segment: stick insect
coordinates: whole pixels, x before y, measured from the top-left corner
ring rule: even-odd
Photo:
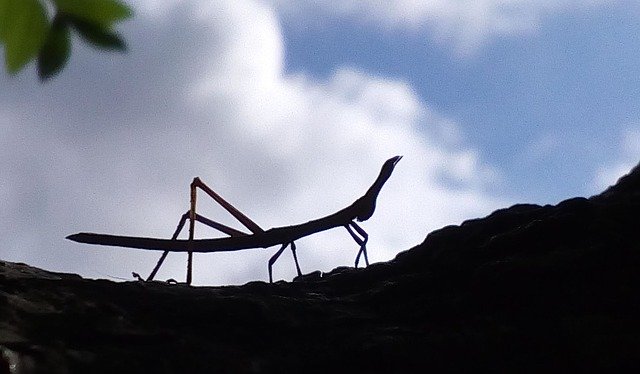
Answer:
[[[190,285],[192,278],[192,260],[194,251],[200,253],[234,251],[255,248],[266,248],[280,244],[279,250],[268,260],[269,281],[273,283],[272,266],[288,246],[290,246],[298,275],[302,275],[297,258],[295,240],[323,231],[341,226],[345,228],[360,247],[355,260],[356,269],[362,254],[368,267],[369,263],[366,247],[369,235],[355,222],[368,220],[374,213],[377,197],[381,189],[392,173],[401,156],[395,156],[385,162],[377,178],[365,194],[347,207],[327,216],[298,225],[278,227],[264,230],[254,222],[215,192],[196,176],[190,186],[190,208],[181,218],[171,239],[148,238],[89,233],[80,233],[71,235],[66,238],[81,243],[123,247],[150,250],[159,250],[163,252],[155,267],[150,274],[146,281],[152,281],[169,252],[188,252],[186,284]],[[196,213],[196,189],[202,190],[225,209],[247,229],[252,233],[250,234],[211,220]],[[228,237],[209,239],[194,239],[194,230],[196,220],[229,236]],[[189,225],[188,239],[177,239],[188,219]]]

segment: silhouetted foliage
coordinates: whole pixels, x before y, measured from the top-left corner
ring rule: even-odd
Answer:
[[[32,59],[37,59],[38,76],[44,81],[56,75],[65,66],[70,54],[70,38],[72,29],[86,41],[97,48],[121,51],[126,51],[126,44],[113,29],[115,23],[131,17],[132,13],[129,7],[118,0],[0,0],[0,44],[4,45],[5,57],[5,65],[9,74],[15,74],[23,69]],[[51,10],[54,16],[48,16]]]

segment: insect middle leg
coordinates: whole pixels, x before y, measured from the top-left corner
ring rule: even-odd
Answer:
[[[300,267],[298,261],[296,251],[296,247],[294,242],[289,242],[291,243],[286,243],[282,245],[280,249],[271,257],[268,263],[269,278],[269,282],[273,284],[272,271],[272,266],[289,244],[290,244],[294,259],[298,276],[302,275]]]

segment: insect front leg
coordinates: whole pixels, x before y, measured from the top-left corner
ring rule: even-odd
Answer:
[[[368,267],[369,263],[366,248],[366,244],[368,240],[368,234],[357,224],[352,220],[350,223],[344,226],[355,241],[360,245],[360,249],[356,257],[355,263],[355,267],[358,267],[359,260],[361,255],[364,254],[365,263]],[[354,230],[355,229],[360,236],[358,236]]]

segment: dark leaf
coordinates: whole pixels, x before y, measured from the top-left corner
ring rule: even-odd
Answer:
[[[126,51],[126,44],[118,35],[107,28],[105,28],[100,25],[93,23],[91,23],[73,16],[69,16],[68,19],[69,23],[79,34],[83,38],[88,42],[99,48],[113,50]]]
[[[4,43],[4,41],[8,32],[10,21],[10,17],[11,13],[10,13],[13,0],[0,0],[0,44]]]
[[[53,0],[60,11],[91,23],[103,26],[105,28],[109,28],[113,22],[119,21],[131,17],[132,13],[131,9],[120,1],[116,0]]]
[[[62,69],[69,57],[70,51],[70,35],[68,25],[62,17],[56,17],[51,27],[46,40],[40,51],[38,58],[38,74],[41,80],[44,81],[54,76]]]
[[[16,73],[32,59],[36,56],[46,37],[48,30],[48,22],[45,11],[41,4],[38,0],[0,0],[0,8],[4,13],[0,18],[2,25],[0,28],[0,41],[4,42],[5,52],[5,61],[7,68],[10,73]]]

